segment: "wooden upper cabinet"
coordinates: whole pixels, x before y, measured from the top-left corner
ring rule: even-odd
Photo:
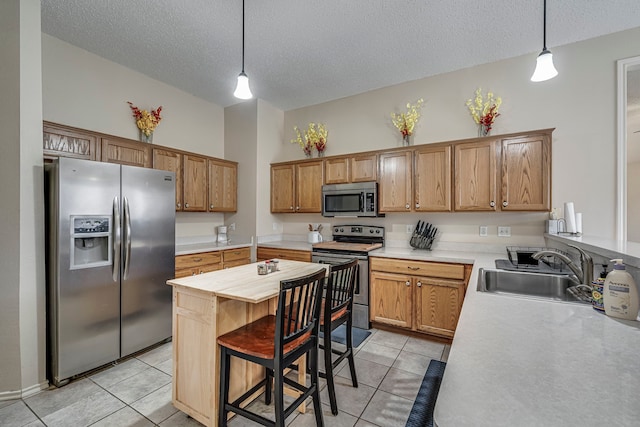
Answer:
[[[548,211],[550,207],[551,191],[551,144],[549,135],[544,134],[529,137],[506,139],[502,140],[501,154],[502,166],[502,191],[501,210],[506,211]]]
[[[350,183],[350,169],[351,163],[349,157],[335,157],[337,158],[326,159],[324,162],[325,184],[335,184]]]
[[[202,212],[207,211],[207,158],[184,153],[183,158],[183,177],[184,181],[183,206],[183,211],[198,211]]]
[[[305,213],[321,213],[322,209],[322,186],[324,174],[323,163],[321,159],[316,161],[300,163],[295,165],[296,198],[296,212]]]
[[[209,185],[208,200],[209,204],[208,209],[211,212],[237,212],[237,163],[227,161],[208,159],[208,187]]]
[[[294,175],[295,173],[293,164],[289,164],[285,165],[277,165],[271,167],[271,213],[290,213],[295,212],[294,206],[295,202],[295,196]]]
[[[183,197],[182,154],[175,151],[162,148],[153,148],[153,168],[161,170],[170,171],[175,173],[176,193],[176,211],[181,211],[182,209]]]
[[[453,208],[457,211],[495,211],[497,203],[496,185],[497,177],[497,162],[499,158],[499,141],[490,139],[485,141],[480,141],[455,145],[455,170],[454,191],[455,203]]]
[[[324,161],[325,184],[336,184],[358,182],[377,181],[377,169],[378,167],[376,154],[367,154],[365,155],[357,155],[331,158]]]
[[[367,155],[358,155],[350,157],[350,164],[351,182],[362,182],[377,181],[377,175],[378,163],[376,154],[369,154]]]
[[[414,207],[415,211],[427,212],[428,211],[451,211],[451,146],[444,146],[428,147],[429,146],[415,150],[414,155],[414,192],[415,202]]]
[[[51,124],[45,123],[43,127],[43,153],[45,158],[67,157],[98,161],[100,160],[101,154],[99,148],[98,137],[88,132],[83,132],[79,130],[73,130]]]
[[[380,155],[379,198],[379,210],[381,213],[388,212],[404,212],[411,211],[412,205],[412,180],[413,176],[412,167],[412,151],[403,151],[384,153]]]
[[[102,138],[101,140],[101,148],[102,152],[101,159],[102,162],[116,163],[126,165],[150,168],[152,164],[151,149],[151,144],[117,138]]]

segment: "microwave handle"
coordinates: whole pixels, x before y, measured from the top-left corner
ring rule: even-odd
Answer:
[[[363,191],[360,195],[360,203],[359,210],[360,212],[364,212],[365,210],[365,194]]]

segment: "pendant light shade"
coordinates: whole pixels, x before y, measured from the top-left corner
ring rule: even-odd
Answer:
[[[546,0],[544,0],[543,29],[543,49],[537,58],[536,67],[530,81],[537,82],[546,81],[558,75],[558,72],[553,63],[553,56],[546,46]]]
[[[235,97],[244,100],[253,98],[249,85],[249,80],[245,72],[244,67],[245,45],[245,4],[244,0],[242,2],[242,70],[237,79],[237,85],[234,94]]]

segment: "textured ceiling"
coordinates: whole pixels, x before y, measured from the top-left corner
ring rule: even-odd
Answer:
[[[542,0],[321,0],[246,0],[246,69],[254,95],[285,111],[344,97],[386,86],[524,54],[531,54],[532,63],[542,47]],[[45,33],[224,107],[239,102],[232,95],[241,66],[241,0],[42,0],[42,28]],[[548,48],[640,26],[640,0],[550,0],[547,5],[547,44]]]

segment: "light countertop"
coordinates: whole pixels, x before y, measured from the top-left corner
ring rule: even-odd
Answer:
[[[287,260],[279,260],[279,271],[263,275],[257,273],[257,263],[249,264],[187,277],[168,280],[167,284],[174,286],[181,286],[211,293],[217,296],[237,300],[253,303],[259,303],[270,299],[278,295],[280,281],[313,273],[322,268],[329,269],[328,265]]]
[[[494,268],[494,260],[505,254],[461,254],[460,259],[476,259],[435,408],[434,419],[438,427],[479,426],[565,426],[640,425],[640,323],[615,319],[595,311],[588,305],[543,301],[514,296],[476,292],[479,267]]]
[[[241,240],[232,240],[228,243],[218,243],[214,241],[194,243],[188,243],[176,244],[176,255],[185,255],[197,253],[216,251],[246,247],[250,247],[254,244],[250,241]]]
[[[258,247],[272,248],[310,251],[312,250],[312,245],[306,241],[290,240],[277,240],[279,241],[262,242],[257,244]]]

